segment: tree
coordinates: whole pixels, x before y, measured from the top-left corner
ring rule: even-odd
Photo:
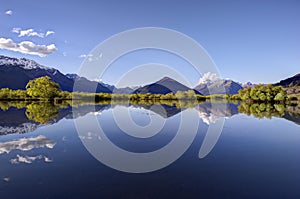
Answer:
[[[0,98],[3,99],[10,99],[11,97],[11,90],[8,88],[2,88],[0,91]]]
[[[266,101],[266,95],[264,93],[260,93],[259,96],[259,100],[262,101]]]
[[[275,96],[274,100],[277,101],[284,101],[286,97],[285,94],[286,93],[280,92]]]
[[[188,99],[192,99],[195,100],[196,99],[196,95],[194,90],[189,90],[186,92],[186,96]]]
[[[51,78],[47,76],[42,76],[44,77],[37,78],[33,80],[30,80],[26,86],[26,89],[27,95],[33,98],[43,98],[52,99],[57,96],[59,96],[60,91],[60,87],[59,84],[55,83],[56,82],[51,81]]]
[[[187,96],[185,92],[181,91],[177,91],[175,95],[177,99],[186,99]]]

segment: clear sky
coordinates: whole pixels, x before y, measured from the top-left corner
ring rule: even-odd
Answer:
[[[0,49],[0,54],[15,57],[24,57],[33,59],[44,65],[55,67],[64,73],[77,72],[84,59],[82,55],[86,55],[98,44],[114,34],[133,28],[146,27],[162,27],[177,30],[191,37],[201,44],[208,52],[218,67],[222,77],[242,82],[250,81],[256,83],[274,82],[300,72],[300,1],[294,0],[270,1],[266,0],[250,1],[237,0],[233,1],[217,1],[213,0],[203,1],[190,1],[156,0],[148,1],[138,0],[134,1],[90,0],[63,1],[59,0],[44,1],[30,0],[23,1],[17,0],[0,0],[0,43],[7,46],[13,44],[21,46],[16,50],[24,52],[22,53],[10,50]],[[200,77],[192,70],[183,70],[185,64],[165,54],[158,56],[156,52],[141,52],[142,56],[132,56],[119,63],[124,67],[112,67],[103,78],[104,82],[113,83],[125,72],[142,63],[157,62],[170,65],[180,72],[183,71],[187,77],[196,84]],[[41,48],[41,54],[34,55],[20,47],[30,48],[30,45]],[[28,40],[33,43],[21,43]]]

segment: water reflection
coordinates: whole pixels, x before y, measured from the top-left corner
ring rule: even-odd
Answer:
[[[46,137],[42,135],[36,136],[38,137],[21,138],[17,140],[2,142],[0,142],[0,155],[3,154],[8,154],[12,152],[13,151],[22,152],[35,151],[35,150],[44,148],[45,149],[53,149],[57,142],[53,140]],[[53,162],[50,158],[45,155],[37,155],[33,156],[23,155],[16,154],[16,157],[10,159],[9,162],[14,165],[22,163],[30,164],[36,161],[37,160],[42,160],[46,163]]]
[[[287,106],[283,104],[273,104],[259,103],[261,104],[256,103],[252,104],[242,103],[238,106],[238,111],[239,113],[243,113],[247,115],[252,115],[257,118],[266,118],[271,119],[272,117],[285,118],[283,119],[289,120],[299,125],[300,123],[300,107],[298,106]]]
[[[212,106],[213,105],[209,102],[205,102],[201,104],[198,104],[195,108],[198,112],[199,118],[201,118],[203,122],[209,125],[209,124],[216,123],[220,118],[229,117],[234,116],[232,115],[238,114],[238,104],[228,103],[217,103]]]
[[[57,143],[53,140],[49,139],[42,135],[39,136],[30,138],[22,138],[18,140],[13,141],[1,142],[0,143],[0,154],[6,153],[10,153],[12,150],[29,151],[33,149],[40,148],[48,148],[52,149],[55,145]]]
[[[47,163],[48,163],[53,161],[51,159],[47,157],[42,155],[32,156],[26,156],[18,155],[17,153],[17,157],[10,160],[11,164],[18,164],[23,163],[30,164],[37,160],[43,160]]]
[[[56,123],[64,118],[73,119],[91,113],[98,115],[104,110],[111,109],[118,105],[118,102],[114,104],[110,104],[110,101],[106,101],[96,104],[88,104],[80,103],[75,105],[69,102],[58,104],[38,102],[31,103],[23,101],[19,102],[15,101],[9,102],[0,101],[0,135],[13,134],[17,133],[21,134],[31,132],[42,126]],[[283,118],[291,121],[299,125],[300,123],[300,110],[299,106],[289,106],[281,104],[249,104],[241,102],[237,103],[233,103],[217,102],[218,103],[205,102],[198,104],[186,102],[179,105],[178,102],[161,102],[157,104],[145,103],[127,104],[121,101],[119,105],[149,110],[153,113],[159,115],[164,118],[169,118],[174,116],[186,109],[192,108],[196,110],[200,119],[206,124],[213,124],[221,118],[228,118],[240,113],[253,116],[257,118],[270,118],[274,117]]]
[[[278,198],[299,196],[299,144],[300,138],[298,126],[284,120],[292,121],[299,125],[300,121],[299,107],[267,104],[219,103],[213,104],[206,102],[189,107],[179,108],[175,103],[150,105],[152,104],[122,104],[118,105],[108,103],[75,105],[71,104],[49,104],[35,103],[31,105],[24,103],[5,104],[0,111],[0,151],[2,170],[0,176],[2,189],[1,194],[4,198],[18,198],[31,194],[33,198],[96,198],[100,196],[106,198],[130,198],[134,197],[145,198],[194,198],[200,196],[207,198],[214,198],[214,194],[231,198]],[[98,137],[95,131],[87,131],[85,136],[79,138],[73,123],[72,119],[94,117],[103,123],[103,128],[108,131],[107,136],[115,145],[132,152],[146,152],[160,149],[174,139],[182,111],[192,111],[194,118],[200,122],[199,129],[192,144],[179,159],[168,167],[152,173],[137,175],[122,173],[108,167],[94,159],[84,147],[82,142],[100,142],[106,137]],[[123,110],[127,108],[137,124],[145,124],[150,114],[168,121],[165,131],[147,139],[136,138],[124,133],[115,125],[111,117],[111,112],[121,106]],[[231,118],[226,124],[221,137],[211,153],[203,159],[199,159],[211,149],[199,153],[200,146],[205,142],[205,132],[207,126],[223,118]],[[39,187],[39,192],[33,192],[31,187]],[[273,120],[260,120],[254,118],[273,118]],[[217,140],[218,135],[213,135],[213,140]],[[208,142],[211,147],[214,142]],[[174,191],[169,191],[172,186]],[[148,162],[149,166],[154,163]],[[39,109],[44,110],[39,113]]]

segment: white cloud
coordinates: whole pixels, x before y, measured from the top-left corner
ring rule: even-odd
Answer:
[[[103,56],[103,55],[101,52],[98,56],[96,55],[91,54],[85,55],[87,54],[82,54],[78,57],[81,58],[88,58],[86,59],[90,62],[98,60],[102,58]]]
[[[55,44],[45,45],[39,45],[35,44],[32,42],[28,41],[24,41],[19,43],[15,43],[12,39],[6,38],[0,38],[0,49],[4,49],[22,53],[25,54],[37,55],[41,57],[47,56],[48,55],[57,51]]]
[[[14,28],[13,27],[12,32],[15,33],[19,34],[19,33],[21,30],[21,28]]]
[[[42,38],[44,37],[44,34],[43,33],[39,33],[35,31],[32,29],[28,29],[26,30],[21,30],[18,36],[18,37],[29,36],[36,36]]]
[[[13,33],[17,33],[18,35],[18,37],[31,36],[36,36],[42,38],[44,37],[44,33],[39,33],[33,30],[34,29],[29,29],[23,30],[20,28],[13,28],[12,31]]]
[[[89,54],[88,55],[84,54],[82,54],[78,57],[81,58],[87,58],[89,62],[93,61],[93,55]]]
[[[8,10],[4,13],[7,15],[12,15],[13,13],[13,11],[12,10]]]
[[[50,35],[56,33],[53,31],[47,31],[45,34],[46,37]]]
[[[63,56],[66,57],[67,56],[67,52],[63,52]]]
[[[81,58],[85,58],[89,55],[83,54],[82,54],[78,57]]]
[[[17,155],[17,157],[10,160],[11,164],[18,164],[23,163],[30,164],[37,160],[39,160],[43,159],[45,163],[49,163],[53,161],[52,160],[45,156],[40,155],[36,156],[25,156]]]
[[[217,74],[209,72],[207,73],[205,73],[199,80],[199,84],[204,84],[211,83],[220,79],[220,78]]]
[[[42,38],[43,38],[55,33],[56,32],[48,30],[46,33],[38,32],[33,29],[32,28],[23,30],[20,28],[14,28],[13,27],[12,32],[18,34],[18,37],[22,37],[26,36],[30,37],[35,36]]]
[[[13,150],[29,151],[35,148],[44,148],[44,147],[52,149],[55,145],[57,143],[53,140],[49,139],[44,136],[41,135],[33,138],[22,138],[18,140],[14,141],[2,142],[0,142],[0,154],[7,153],[9,153]]]

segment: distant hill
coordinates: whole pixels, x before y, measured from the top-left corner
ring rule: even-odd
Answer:
[[[172,92],[175,94],[178,91],[183,91],[194,90],[192,89],[184,85],[173,79],[168,77],[165,77],[160,80],[156,82],[139,88],[134,91],[134,93],[139,93],[143,94],[147,93],[158,94],[166,94]],[[202,94],[201,93],[195,90],[194,89],[195,93],[200,94]]]
[[[247,87],[253,88],[254,86],[255,85],[250,82],[247,82],[242,84],[242,88],[249,88]]]
[[[282,80],[279,82],[273,85],[280,86],[289,87],[296,86],[300,86],[300,73],[298,74],[295,75],[295,76]]]
[[[48,76],[54,81],[58,83],[63,91],[73,91],[73,86],[76,79],[77,83],[77,91],[88,92],[100,92],[111,93],[111,91],[108,87],[103,84],[99,83],[100,82],[91,81],[85,78],[72,75],[66,75],[62,74],[59,70],[41,65],[32,60],[21,58],[22,59],[8,57],[0,55],[0,88],[21,89],[25,89],[26,85],[28,81],[42,76]]]
[[[206,84],[200,84],[194,88],[194,89],[198,91],[204,95],[217,94],[237,94],[240,89],[242,89],[242,87],[239,83],[235,82],[232,80],[216,80],[216,81]]]
[[[113,91],[113,93],[122,94],[130,94],[134,92],[136,90],[130,87],[125,87],[123,88],[115,88],[111,91]]]
[[[67,77],[73,81],[72,85],[72,89],[75,81],[76,81],[76,91],[89,92],[96,92],[111,93],[113,88],[114,88],[113,86],[100,82],[88,80],[87,78],[78,76],[77,74],[66,74],[66,78]]]

